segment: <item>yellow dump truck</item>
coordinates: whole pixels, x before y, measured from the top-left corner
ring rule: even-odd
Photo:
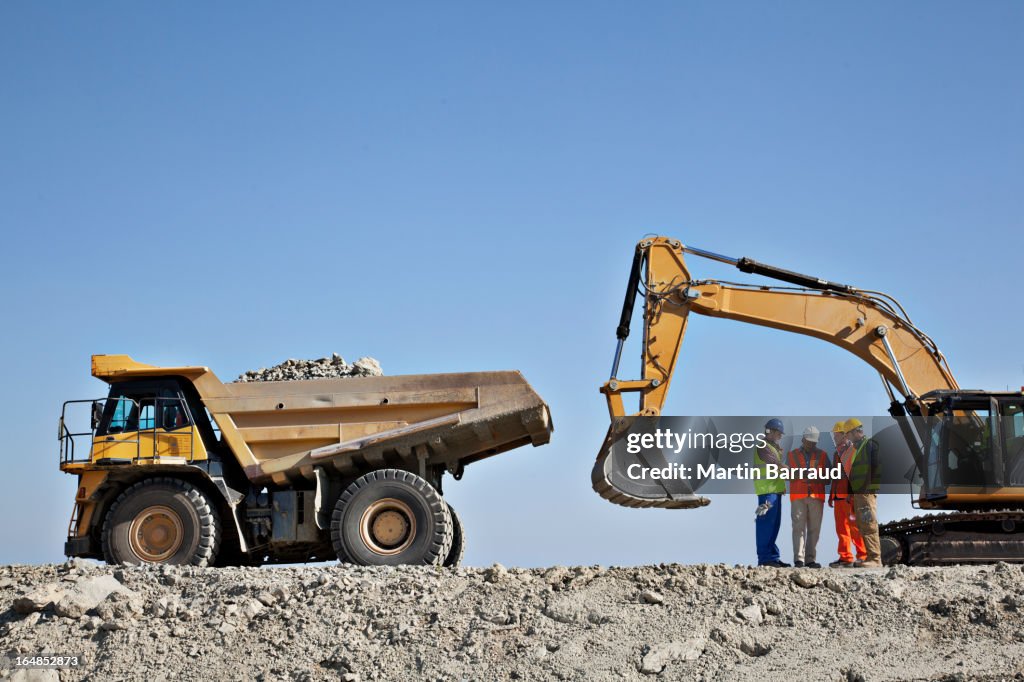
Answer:
[[[335,559],[363,565],[428,564],[456,565],[465,545],[460,520],[441,495],[445,472],[460,480],[466,464],[528,444],[547,444],[553,429],[549,408],[517,371],[231,383],[222,383],[207,366],[159,367],[139,363],[124,355],[94,355],[91,374],[110,385],[106,398],[64,402],[59,427],[60,469],[79,478],[65,551],[68,556],[101,558],[110,563],[160,563],[206,565],[250,565]],[[76,427],[72,414],[77,410],[87,426]]]

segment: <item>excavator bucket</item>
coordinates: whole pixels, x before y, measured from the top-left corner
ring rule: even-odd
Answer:
[[[626,446],[626,436],[653,424],[651,419],[640,417],[628,417],[615,420],[610,427],[598,454],[592,472],[592,488],[603,498],[617,505],[634,508],[647,508],[686,509],[703,507],[709,504],[710,500],[695,493],[689,481],[641,477],[630,473],[670,468],[671,464],[661,452],[648,450],[632,453]],[[696,453],[699,458],[706,459],[711,453]]]

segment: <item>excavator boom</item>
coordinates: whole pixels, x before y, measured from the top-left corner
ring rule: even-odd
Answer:
[[[762,264],[748,258],[735,259],[682,245],[680,241],[660,236],[639,242],[617,334],[619,340],[611,379],[600,389],[607,397],[611,418],[625,416],[621,393],[639,392],[641,416],[661,415],[691,313],[734,320],[819,338],[851,352],[877,370],[889,388],[893,387],[903,398],[903,405],[912,415],[921,413],[915,399],[929,391],[960,388],[940,351],[930,338],[913,325],[900,305],[891,297]],[[684,251],[732,264],[742,271],[766,276],[797,285],[802,288],[755,286],[711,280],[694,280],[684,261]],[[616,376],[638,286],[642,283],[644,296],[644,331],[641,380],[621,382]]]

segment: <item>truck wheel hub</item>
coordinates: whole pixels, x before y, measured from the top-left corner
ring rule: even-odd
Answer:
[[[162,562],[173,556],[182,544],[183,532],[183,523],[178,513],[168,507],[160,505],[147,508],[141,511],[132,522],[129,534],[129,538],[132,551],[140,560],[148,562]]]
[[[392,498],[384,498],[373,503],[363,512],[360,522],[360,534],[363,541],[371,551],[383,555],[395,555],[406,549],[412,542],[415,536],[415,518],[409,506],[400,500]]]

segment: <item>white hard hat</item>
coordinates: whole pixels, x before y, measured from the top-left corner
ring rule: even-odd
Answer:
[[[819,431],[815,426],[810,426],[805,428],[803,432],[803,439],[813,443],[817,443],[819,439]]]

